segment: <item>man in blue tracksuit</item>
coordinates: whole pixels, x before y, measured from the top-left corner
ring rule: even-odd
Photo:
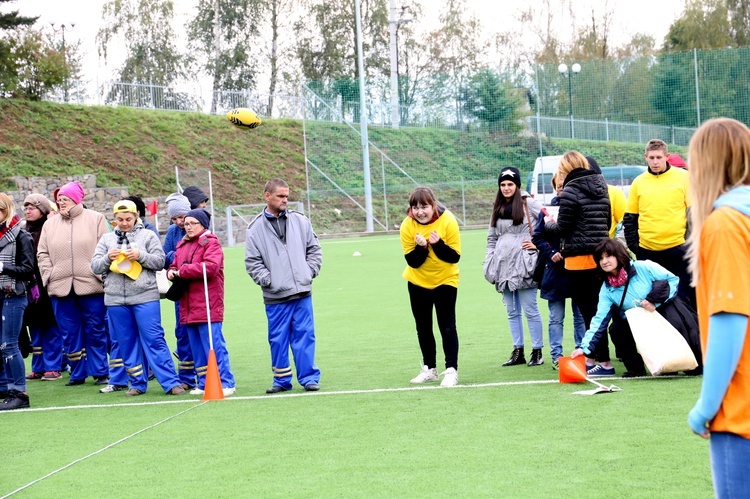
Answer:
[[[273,385],[265,391],[271,394],[290,390],[292,386],[292,371],[289,359],[290,345],[294,356],[298,382],[308,391],[317,391],[319,387],[320,372],[314,362],[315,348],[315,333],[311,293],[313,280],[319,273],[322,262],[322,251],[309,219],[299,212],[287,209],[289,190],[288,184],[283,179],[272,179],[266,183],[264,190],[265,208],[249,225],[246,234],[246,270],[256,284],[261,285],[268,322],[268,334],[272,360]]]

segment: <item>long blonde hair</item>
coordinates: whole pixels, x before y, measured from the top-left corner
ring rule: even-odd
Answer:
[[[589,169],[589,164],[587,159],[578,151],[573,150],[565,153],[559,164],[558,171],[565,178],[572,170],[580,168]]]
[[[14,202],[7,194],[0,192],[0,223],[6,223],[10,222],[15,214],[15,206]]]
[[[722,194],[737,186],[750,184],[750,129],[741,122],[728,118],[715,118],[704,123],[694,134],[689,144],[689,156],[690,192],[692,204],[690,211],[692,224],[688,250],[689,266],[692,276],[692,284],[696,285],[699,280],[700,269],[699,264],[700,240],[703,224],[713,210],[714,203]]]

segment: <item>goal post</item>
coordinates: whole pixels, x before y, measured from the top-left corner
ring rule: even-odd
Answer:
[[[228,246],[234,246],[244,244],[245,240],[245,231],[248,225],[265,207],[265,203],[257,204],[231,205],[226,207],[227,233],[227,238]],[[286,208],[305,213],[304,207],[304,203],[299,201],[289,201]]]

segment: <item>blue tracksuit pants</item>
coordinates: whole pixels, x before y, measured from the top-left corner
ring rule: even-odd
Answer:
[[[297,372],[297,379],[300,385],[305,386],[311,383],[319,384],[320,372],[314,361],[315,353],[315,337],[313,312],[311,295],[297,300],[278,304],[265,305],[268,322],[268,332],[274,380],[274,385],[288,389],[292,388],[292,370],[290,365],[289,350],[291,346]]]
[[[109,383],[113,385],[124,386],[128,386],[128,378],[120,349],[119,344],[114,334],[114,327],[109,312],[107,312],[107,321],[109,340]]]
[[[204,389],[206,378],[208,358],[210,348],[208,332],[208,323],[194,323],[185,326],[188,332],[195,365],[195,369],[198,379],[198,388]],[[235,388],[235,379],[231,370],[229,357],[222,331],[222,322],[212,322],[211,326],[213,341],[213,345],[218,367],[222,388]]]
[[[179,302],[175,302],[175,312],[176,324],[175,328],[176,348],[178,359],[178,373],[180,382],[192,387],[196,386],[196,379],[195,364],[190,342],[187,326],[180,324],[180,311]]]
[[[180,385],[161,324],[160,302],[156,300],[142,304],[125,306],[112,306],[108,307],[113,326],[114,336],[117,340],[119,347],[132,388],[145,392],[148,384],[148,373],[144,363],[144,353],[156,378],[166,393],[176,386]]]
[[[33,325],[29,325],[29,330],[32,346],[32,351],[31,370],[36,373],[42,373],[52,371],[60,371],[62,362],[62,336],[58,328],[57,324],[43,326]]]
[[[108,335],[105,316],[106,312],[103,293],[82,296],[72,293],[65,297],[51,297],[55,316],[64,340],[64,347],[68,357],[68,362],[70,366],[71,380],[82,380],[89,376],[103,377],[108,375],[108,364],[107,360],[108,342]]]

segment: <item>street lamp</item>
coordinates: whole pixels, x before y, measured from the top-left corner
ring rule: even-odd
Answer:
[[[572,95],[572,80],[573,76],[581,71],[581,65],[577,63],[572,64],[570,68],[564,63],[562,63],[558,66],[558,70],[563,76],[567,76],[568,82],[569,112],[570,126],[571,138],[575,138],[574,131],[573,118]]]
[[[68,70],[67,54],[66,47],[65,32],[67,28],[69,30],[75,28],[75,23],[72,22],[67,24],[63,23],[59,24],[62,37],[62,50],[63,54],[66,74]],[[69,99],[67,76],[63,84],[64,96],[64,102],[68,103]],[[55,23],[54,21],[50,23],[55,34],[58,30],[54,28],[56,23]]]
[[[390,36],[390,63],[391,111],[391,122],[393,128],[398,128],[400,120],[399,115],[399,100],[398,77],[398,36],[397,31],[400,24],[411,22],[412,19],[396,18],[396,7],[395,0],[390,0],[389,20]],[[402,16],[406,7],[402,7],[401,12]]]

